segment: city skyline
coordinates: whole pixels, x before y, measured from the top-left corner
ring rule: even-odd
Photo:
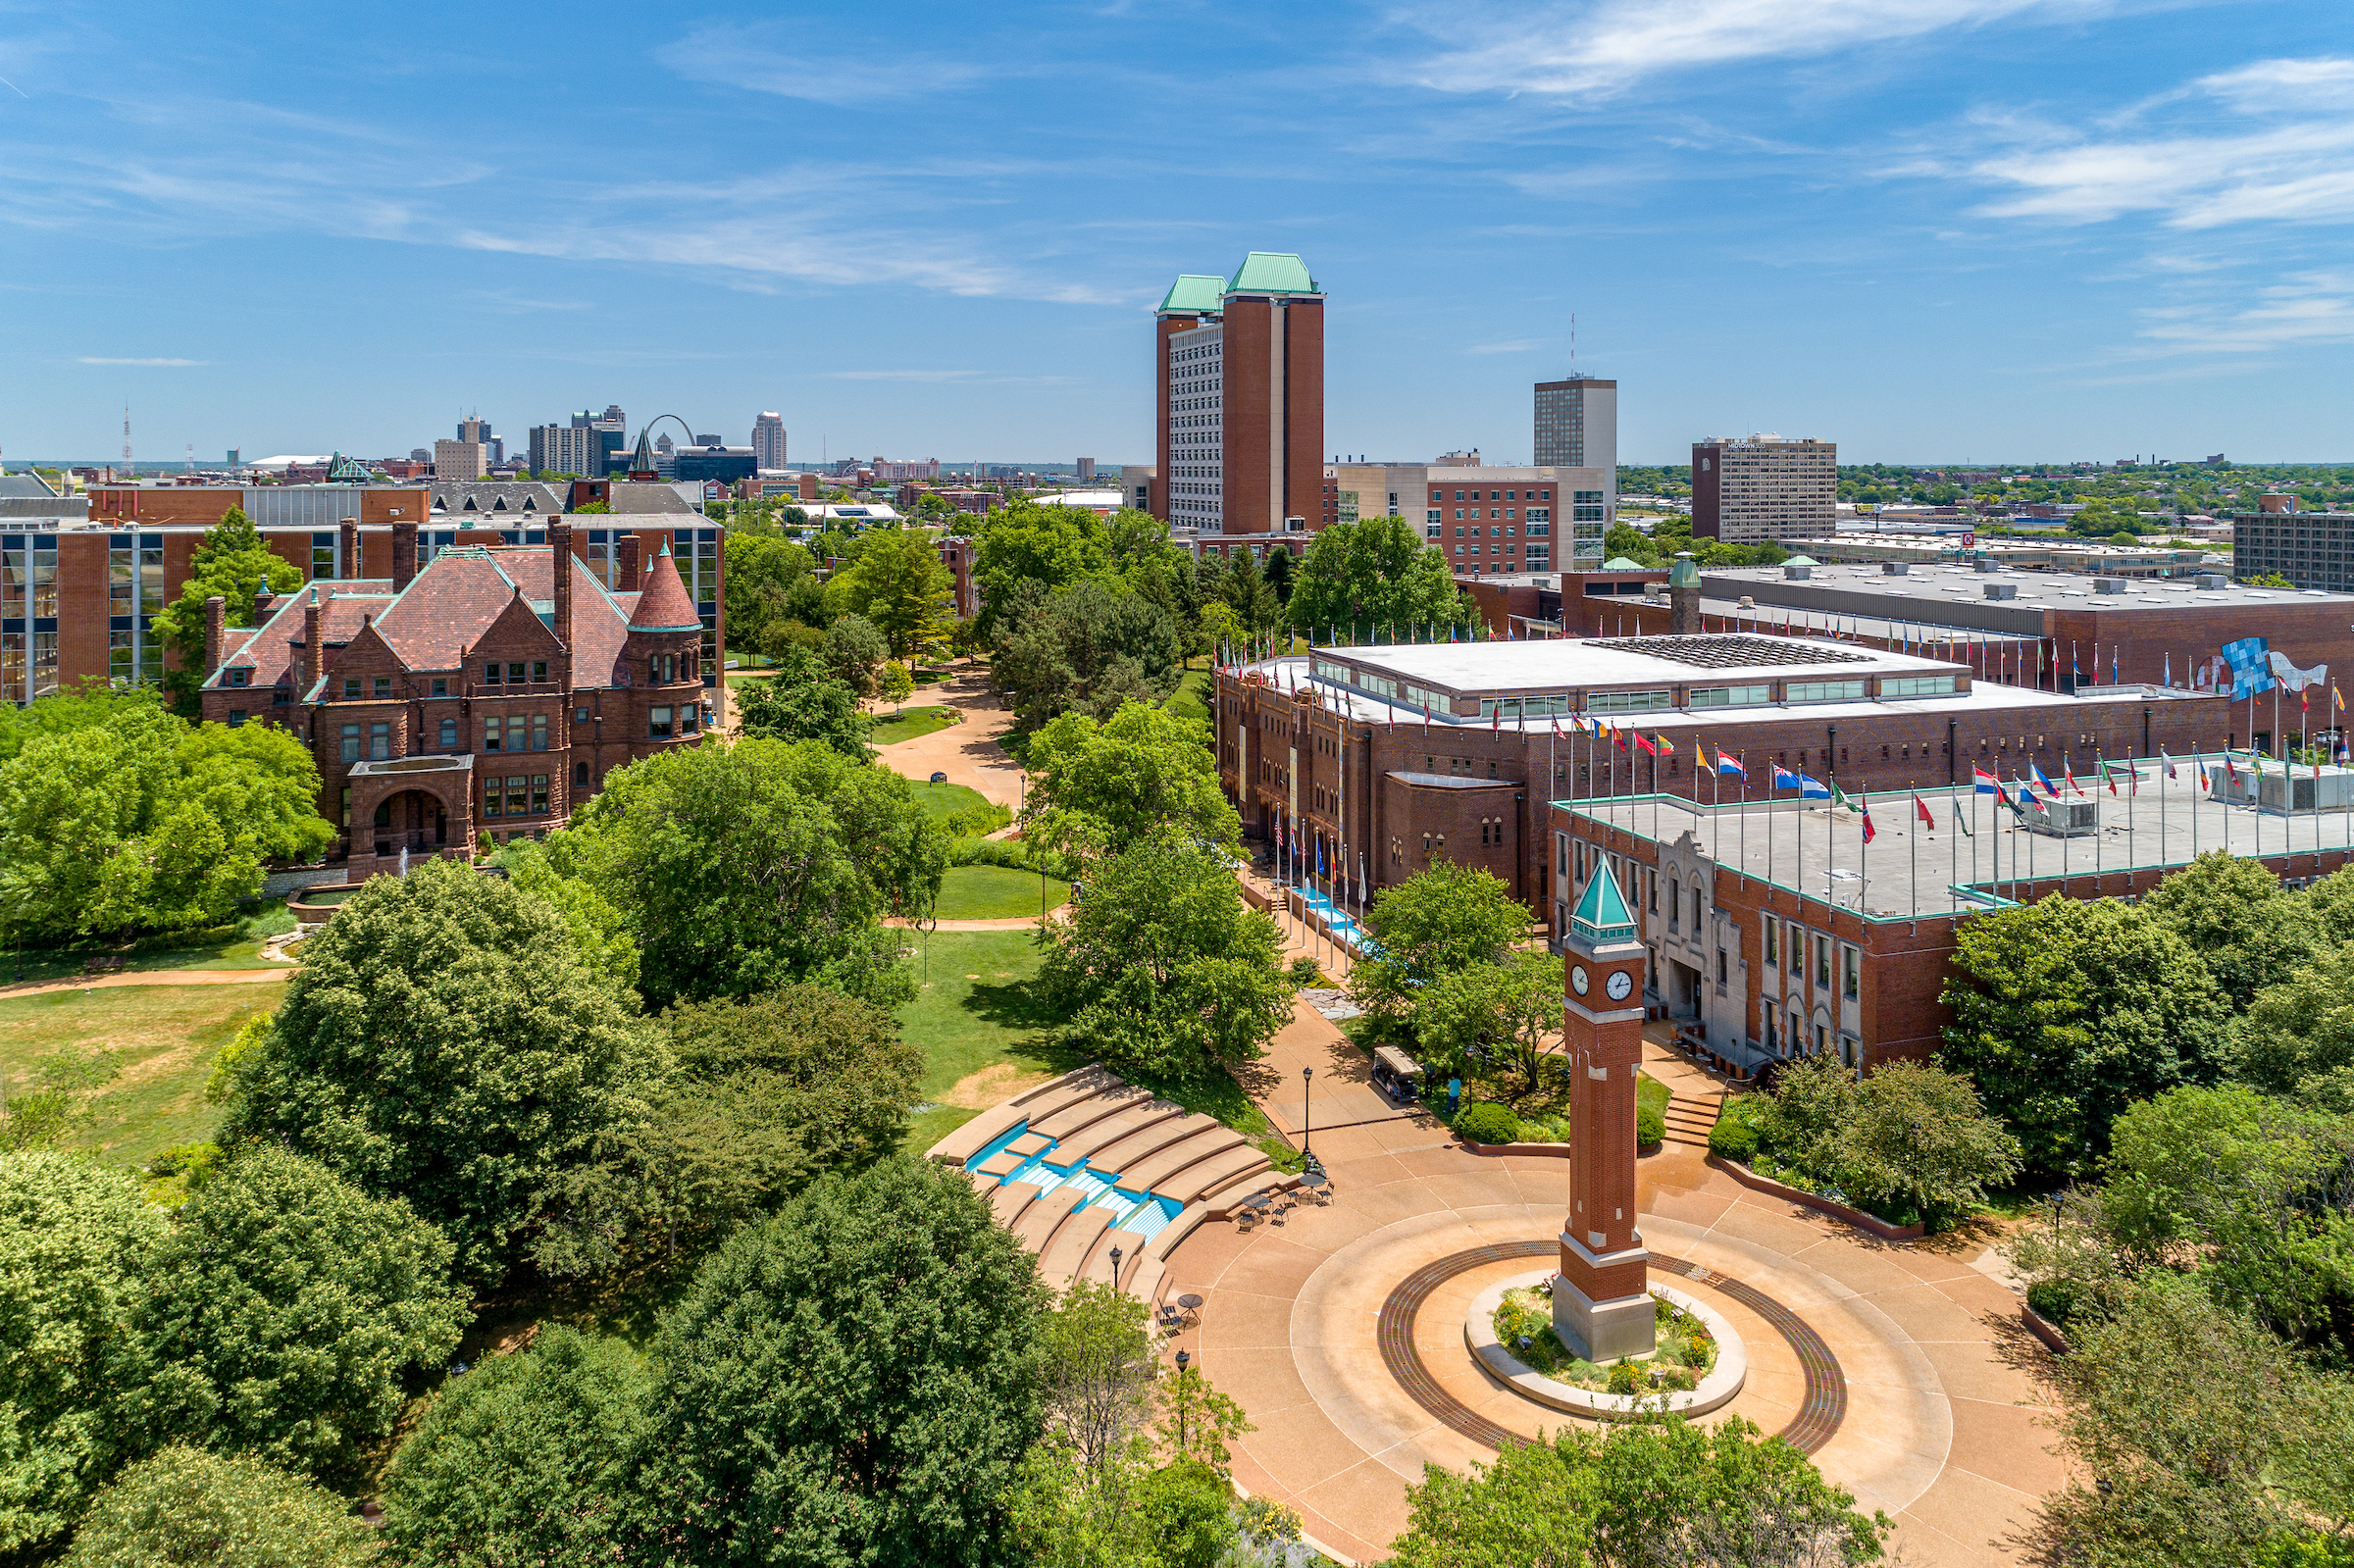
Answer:
[[[2354,334],[2354,278],[2339,262],[2354,213],[2354,22],[2281,4],[2145,7],[2093,0],[1841,0],[1766,28],[1724,0],[1653,8],[1598,1],[1533,8],[1311,8],[1272,30],[1246,16],[1011,12],[979,28],[946,9],[896,5],[852,23],[715,11],[681,28],[640,20],[540,39],[525,60],[498,51],[499,11],[333,19],[267,7],[230,36],[196,15],[143,4],[119,21],[147,43],[126,58],[115,23],[24,17],[0,41],[0,137],[14,172],[0,240],[15,374],[0,390],[0,447],[11,459],[113,454],[127,401],[147,462],[223,450],[406,452],[474,408],[517,433],[616,398],[745,441],[755,413],[779,412],[801,463],[818,453],[1090,452],[1105,465],[1152,460],[1154,391],[1144,325],[1172,275],[1257,249],[1307,254],[1329,291],[1327,446],[1417,461],[1458,446],[1529,461],[1528,386],[1575,373],[1618,380],[1621,461],[1672,465],[1710,432],[1766,430],[1837,441],[1851,462],[2046,461],[2225,452],[2253,461],[2342,461],[2350,395],[2327,370]]]

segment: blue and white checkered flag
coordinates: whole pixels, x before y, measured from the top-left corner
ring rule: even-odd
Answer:
[[[2260,636],[2245,638],[2226,644],[2220,650],[2232,675],[2231,696],[2235,701],[2271,690],[2275,683],[2269,665],[2267,639]]]

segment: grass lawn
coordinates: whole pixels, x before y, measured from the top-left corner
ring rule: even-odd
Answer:
[[[1211,717],[1209,698],[1213,678],[1208,670],[1189,670],[1163,706],[1170,713],[1207,723]]]
[[[934,733],[959,722],[962,711],[947,704],[932,704],[904,710],[899,716],[876,715],[871,723],[865,738],[874,746],[886,746]]]
[[[21,963],[23,979],[27,983],[74,978],[84,974],[86,961],[97,956],[122,956],[125,971],[151,971],[189,969],[279,969],[286,967],[261,959],[259,950],[267,938],[292,931],[297,923],[281,903],[273,903],[261,914],[241,919],[233,926],[198,935],[197,939],[154,937],[135,943],[83,942],[57,948],[26,948],[21,954],[0,950],[0,981],[14,981]]]
[[[737,672],[727,674],[725,678],[726,684],[732,688],[752,683],[764,683],[774,678],[770,672]]]
[[[905,1037],[925,1053],[926,1067],[920,1087],[929,1108],[912,1117],[904,1147],[918,1154],[986,1106],[1005,1098],[1022,1078],[1040,1079],[1071,1070],[1089,1058],[1052,1049],[1037,1037],[1059,1021],[1033,996],[1029,984],[1038,971],[1039,954],[1027,930],[973,933],[934,933],[930,938],[929,979],[924,978],[921,937],[917,937],[919,993],[900,1015]],[[1173,1085],[1127,1073],[1135,1084],[1235,1128],[1289,1170],[1300,1169],[1300,1157],[1230,1075],[1203,1084]],[[980,1074],[993,1074],[959,1096],[953,1093],[958,1084]],[[951,1103],[952,1098],[971,1098],[971,1105]]]
[[[1037,873],[1008,867],[974,865],[948,868],[945,875],[935,915],[942,920],[1035,918],[1042,912],[1041,878]],[[1044,880],[1044,910],[1060,908],[1069,898],[1069,884],[1050,878]]]
[[[927,781],[917,780],[910,783],[917,802],[927,816],[935,819],[966,811],[987,811],[990,803],[980,792],[968,786],[951,784],[932,784]]]
[[[164,1147],[210,1138],[222,1108],[204,1101],[203,1090],[219,1050],[250,1017],[277,1008],[285,993],[283,982],[251,985],[108,987],[0,1000],[0,1071],[13,1094],[38,1087],[44,1066],[62,1054],[78,1063],[94,1063],[110,1076],[81,1096],[91,1118],[67,1138],[69,1145],[94,1150],[105,1163],[137,1168]]]

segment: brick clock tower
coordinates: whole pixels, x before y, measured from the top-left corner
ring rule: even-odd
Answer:
[[[1636,1072],[1641,1056],[1645,948],[1638,937],[1636,921],[1606,862],[1599,862],[1569,920],[1565,940],[1564,1044],[1572,1077],[1569,1210],[1560,1240],[1561,1272],[1552,1296],[1555,1330],[1566,1346],[1598,1365],[1655,1349],[1655,1309],[1647,1289],[1647,1252],[1636,1230]]]

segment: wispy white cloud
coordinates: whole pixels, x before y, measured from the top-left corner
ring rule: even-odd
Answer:
[[[925,96],[959,89],[985,78],[1006,75],[1001,67],[895,50],[887,62],[856,53],[831,54],[805,47],[795,48],[773,26],[708,23],[655,51],[655,58],[679,76],[691,79],[759,91],[834,107]]]
[[[78,356],[77,362],[82,365],[177,368],[200,366],[210,362],[194,359],[171,357],[120,357]]]
[[[2059,23],[2103,16],[2124,8],[2120,0],[1811,0],[1794,6],[1785,0],[1558,0],[1545,4],[1438,5],[1412,0],[1392,12],[1392,20],[1444,42],[1415,76],[1423,84],[1447,91],[1606,95],[1623,92],[1646,78],[1680,70],[1752,61],[1817,57],[1860,46],[1902,41],[2005,23]]]
[[[2038,119],[1987,117],[1976,126],[1987,150],[1955,163],[1930,159],[1929,166],[2003,191],[1975,209],[1982,216],[2075,225],[2102,223],[2131,214],[2152,214],[2169,228],[2204,230],[2260,222],[2313,224],[2354,221],[2354,57],[2269,60],[2208,76],[2080,127]]]
[[[2301,345],[2354,342],[2354,273],[2317,271],[2296,274],[2257,290],[2250,301],[2219,306],[2189,303],[2154,308],[2144,313],[2146,324],[2140,335],[2164,349],[2224,353],[2245,353]]]
[[[826,373],[831,379],[916,382],[943,382],[972,379],[982,375],[979,371],[937,369],[930,370],[913,369],[909,370],[856,370]]]
[[[1524,338],[1470,345],[1464,349],[1465,353],[1477,355],[1510,354],[1532,351],[1544,345],[1546,339]]]

